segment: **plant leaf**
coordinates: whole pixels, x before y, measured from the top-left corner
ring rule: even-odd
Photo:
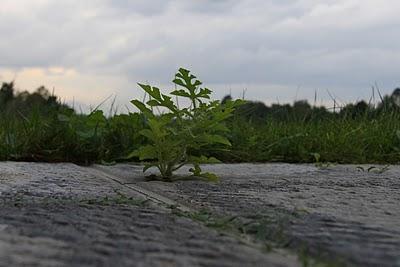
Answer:
[[[227,138],[220,135],[203,134],[203,135],[197,137],[198,140],[205,143],[211,144],[220,143],[218,144],[223,144],[229,146],[231,146],[231,144],[229,140]]]
[[[199,93],[196,96],[200,98],[203,98],[210,99],[211,90],[210,90],[207,88],[201,88]]]
[[[208,157],[201,155],[203,156],[198,157],[194,156],[189,157],[189,161],[192,162],[194,162],[200,164],[211,164],[220,163],[222,162],[214,157]]]
[[[159,101],[163,100],[162,99],[161,96],[160,89],[156,87],[152,87],[152,86],[139,83],[137,84],[147,93],[153,98]]]
[[[138,133],[144,136],[150,140],[154,142],[156,141],[156,137],[152,131],[148,129],[144,129],[142,130]]]
[[[158,153],[157,148],[152,145],[145,145],[147,146],[143,146],[138,149],[138,155],[140,160],[149,160],[156,159],[158,155]]]
[[[201,172],[200,177],[206,178],[209,181],[213,182],[217,182],[219,181],[219,177],[215,174],[214,173],[206,172],[207,173],[202,173]]]
[[[131,100],[131,103],[137,107],[141,112],[150,117],[153,117],[153,114],[151,110],[145,106],[146,105],[141,102],[141,101],[134,99],[135,100]]]
[[[192,96],[184,90],[180,89],[182,90],[176,90],[171,92],[172,96],[173,95],[179,96],[186,97],[190,98]]]
[[[146,104],[152,107],[155,106],[160,106],[161,105],[160,102],[154,99],[150,100],[146,103]]]
[[[124,159],[138,158],[139,156],[139,150],[135,150],[133,151],[127,155]]]

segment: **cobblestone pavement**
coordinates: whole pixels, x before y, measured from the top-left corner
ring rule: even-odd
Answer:
[[[183,216],[164,206],[157,205],[150,201],[146,201],[146,197],[124,185],[96,174],[90,168],[83,168],[70,164],[42,164],[5,162],[0,164],[0,266],[300,266],[296,256],[280,251],[268,252],[251,243],[208,227],[203,223],[188,216]]]
[[[400,167],[391,165],[388,169],[383,166],[368,169],[372,166],[341,165],[318,168],[312,165],[270,164],[241,164],[231,165],[222,164],[205,166],[205,170],[217,173],[221,178],[220,183],[210,183],[199,181],[180,181],[172,183],[144,182],[140,165],[119,165],[111,167],[96,167],[116,176],[123,183],[131,183],[158,193],[199,210],[205,209],[219,215],[236,216],[247,225],[254,225],[248,232],[259,239],[278,243],[278,245],[295,249],[303,249],[312,255],[340,265],[371,266],[400,266]],[[182,176],[187,170],[180,171]]]

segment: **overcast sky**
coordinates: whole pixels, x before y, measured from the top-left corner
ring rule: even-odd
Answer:
[[[141,95],[135,82],[147,82],[161,86],[169,86],[174,74],[179,67],[189,68],[209,87],[214,90],[215,97],[219,98],[231,92],[234,97],[240,97],[246,88],[245,98],[267,102],[291,102],[296,99],[314,99],[315,91],[320,102],[328,104],[330,100],[327,91],[340,101],[346,102],[371,97],[371,85],[377,83],[383,93],[389,93],[400,84],[400,1],[394,0],[159,0],[0,0],[0,81],[9,81],[15,79],[18,88],[32,90],[42,84],[52,89],[65,100],[94,105],[111,94],[117,94],[119,104],[123,106],[130,99]]]

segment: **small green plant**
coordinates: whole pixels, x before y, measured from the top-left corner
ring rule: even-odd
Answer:
[[[322,162],[321,159],[321,155],[318,153],[311,153],[310,155],[314,158],[315,162],[314,164],[315,166],[316,167],[320,169],[326,169],[333,165],[335,165],[329,162]]]
[[[390,165],[386,165],[381,167],[372,166],[367,168],[362,166],[357,166],[357,168],[356,169],[361,172],[365,172],[372,173],[382,174],[387,171],[390,170]]]
[[[162,180],[170,181],[175,171],[189,163],[194,164],[190,171],[193,176],[205,178],[214,182],[219,178],[213,173],[203,173],[199,164],[209,160],[215,162],[215,159],[208,158],[203,153],[209,150],[224,149],[232,144],[224,135],[230,130],[223,124],[225,120],[230,117],[234,109],[243,101],[228,101],[222,105],[219,101],[210,101],[212,91],[207,88],[201,88],[202,83],[188,70],[181,68],[175,76],[173,83],[180,88],[173,91],[168,95],[162,94],[159,88],[138,83],[150,99],[145,103],[135,99],[131,101],[141,112],[144,116],[147,124],[145,129],[141,130],[140,134],[146,137],[150,143],[133,152],[130,156],[135,156],[142,160],[151,161],[144,166],[143,172],[154,166],[160,171]],[[179,97],[188,100],[189,104],[185,107],[181,107],[177,104]],[[173,102],[172,97],[176,97],[177,103]]]

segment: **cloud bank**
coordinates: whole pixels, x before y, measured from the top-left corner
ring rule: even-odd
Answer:
[[[150,1],[132,0],[101,0],[89,1],[67,0],[3,0],[0,6],[0,80],[16,78],[20,86],[34,87],[41,84],[56,87],[56,91],[67,98],[74,96],[82,98],[84,102],[97,101],[108,94],[115,93],[120,95],[121,103],[138,92],[134,90],[136,81],[146,81],[157,84],[167,84],[178,67],[183,66],[193,70],[207,85],[214,86],[218,97],[230,91],[239,96],[245,87],[247,97],[268,102],[279,100],[285,101],[297,98],[313,97],[315,90],[326,96],[327,89],[340,98],[352,100],[370,96],[370,85],[377,82],[385,93],[400,85],[400,17],[398,13],[400,2],[393,0],[326,0],[322,1],[306,0],[154,0]]]

